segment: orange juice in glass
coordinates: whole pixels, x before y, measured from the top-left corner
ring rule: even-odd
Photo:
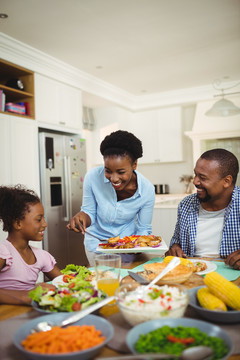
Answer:
[[[102,290],[107,293],[108,296],[114,296],[116,290],[119,286],[120,278],[121,260],[121,256],[118,254],[96,254],[94,259],[97,284],[98,289]]]
[[[108,295],[109,296],[114,296],[115,294],[116,289],[119,287],[119,279],[116,279],[112,278],[114,279],[99,279],[97,282],[98,289],[105,291]]]

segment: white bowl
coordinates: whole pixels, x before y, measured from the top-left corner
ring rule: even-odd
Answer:
[[[173,292],[173,301],[167,301],[168,297],[162,298],[160,295],[156,300],[152,300],[148,295],[146,298],[141,296],[141,291],[145,289],[148,286],[138,286],[138,284],[132,284],[128,283],[120,286],[115,293],[117,304],[124,318],[130,325],[134,326],[140,323],[155,319],[178,318],[183,316],[189,301],[188,290],[182,285],[178,284],[164,285],[160,286],[156,285],[152,287],[161,294],[161,291]],[[180,293],[180,298],[176,295]],[[140,296],[138,293],[140,290]]]

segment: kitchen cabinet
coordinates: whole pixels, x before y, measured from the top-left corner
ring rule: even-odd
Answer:
[[[22,115],[10,112],[0,111],[0,113],[6,113],[10,115],[18,116],[22,116],[22,117],[34,119],[35,117],[34,87],[34,73],[31,71],[9,62],[2,59],[0,59],[0,90],[2,90],[6,96],[5,103],[16,103],[23,102],[28,104],[27,114]],[[14,79],[21,81],[24,87],[23,90],[13,88],[6,85],[7,81]]]
[[[96,127],[93,133],[94,146],[93,153],[93,163],[94,165],[102,163],[102,157],[99,151],[100,142],[104,137],[112,132],[120,129],[130,131],[142,141],[143,149],[143,157],[138,160],[140,164],[144,164],[172,162],[178,162],[183,161],[182,142],[183,135],[182,130],[182,108],[177,106],[175,107],[154,110],[142,111],[134,113],[118,107],[109,107],[97,109],[94,110],[94,115],[96,119]]]
[[[39,173],[38,166],[39,162],[38,157],[38,133],[37,124],[31,120],[15,116],[5,115],[0,115],[0,163],[2,171],[0,173],[0,185],[11,185],[22,184],[38,192],[39,194]]]
[[[32,189],[40,195],[39,178],[39,170],[38,163],[39,165],[38,152],[38,131],[36,122],[29,119],[25,119],[21,117],[2,114],[0,114],[0,164],[1,168],[0,175],[0,186],[13,186],[19,184],[21,184],[28,188]],[[3,232],[0,228],[0,241],[6,238],[6,232]],[[41,244],[35,244],[33,245],[41,247]]]
[[[68,85],[47,77],[37,73],[35,75],[35,87],[36,109],[36,120],[42,123],[47,123],[47,124],[60,126],[63,128],[72,128],[79,132],[82,128],[82,95],[80,90]]]
[[[167,108],[155,110],[140,112],[134,114],[133,120],[130,124],[132,132],[142,141],[143,149],[143,158],[139,159],[139,164],[173,162],[183,161],[182,142],[182,112],[181,107],[174,107],[170,108]]]
[[[161,236],[164,241],[165,241],[168,247],[170,244],[171,239],[174,233],[176,223],[177,219],[177,207],[154,207],[153,213],[152,224],[152,234],[153,234],[157,236]]]

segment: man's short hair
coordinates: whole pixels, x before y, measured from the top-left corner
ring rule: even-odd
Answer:
[[[223,178],[228,175],[231,175],[233,180],[233,184],[235,185],[237,178],[239,170],[239,165],[238,160],[234,154],[227,150],[221,148],[217,148],[215,149],[209,150],[203,153],[200,157],[200,158],[205,159],[210,161],[213,160],[217,161],[219,165],[220,174]]]

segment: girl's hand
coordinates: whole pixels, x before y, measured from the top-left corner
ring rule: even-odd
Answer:
[[[41,286],[43,289],[52,290],[54,291],[56,288],[54,285],[43,282],[44,283],[38,283],[37,282],[36,287],[39,286]]]

